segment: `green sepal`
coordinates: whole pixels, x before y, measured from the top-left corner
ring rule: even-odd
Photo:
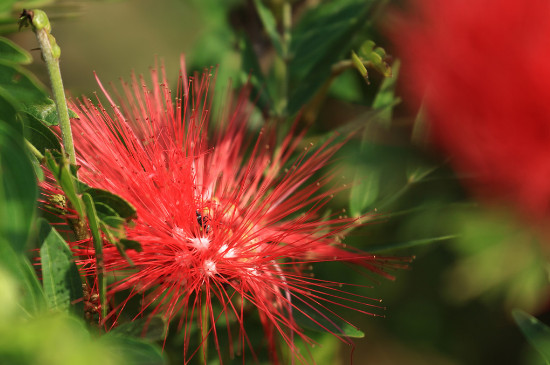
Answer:
[[[45,155],[46,165],[52,173],[60,186],[69,200],[72,206],[77,212],[81,219],[85,218],[84,210],[81,199],[77,194],[76,183],[76,179],[69,167],[68,161],[61,155],[57,154],[57,161],[51,150],[46,150]]]

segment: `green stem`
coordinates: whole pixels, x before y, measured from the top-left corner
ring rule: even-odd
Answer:
[[[288,68],[290,48],[291,36],[292,14],[292,8],[289,1],[284,1],[282,8],[282,53],[281,86],[281,96],[280,105],[282,117],[285,118],[287,115],[288,97],[289,97],[288,93],[289,79]]]
[[[45,12],[37,9],[30,11],[24,11],[22,17],[26,17],[30,20],[41,49],[43,58],[47,66],[56,107],[63,140],[64,149],[69,156],[69,160],[72,165],[76,164],[76,158],[69,116],[62,80],[59,64],[59,60],[61,51],[54,38],[51,34],[51,26],[48,18]]]
[[[200,338],[200,343],[202,343],[201,349],[199,352],[199,363],[203,363],[206,364],[208,359],[208,315],[206,299],[203,297],[204,302],[202,303],[200,311],[200,319],[201,323],[199,332],[201,337]]]
[[[39,161],[43,161],[45,157],[44,156],[35,146],[26,139],[25,138],[25,143],[30,151]]]

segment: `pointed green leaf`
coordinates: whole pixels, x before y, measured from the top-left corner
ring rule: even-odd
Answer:
[[[38,279],[34,268],[25,255],[16,253],[5,241],[0,238],[0,266],[8,270],[17,281],[19,288],[19,303],[29,316],[35,315],[46,307],[46,303],[42,286]]]
[[[40,84],[33,75],[20,67],[2,63],[0,61],[0,89],[7,91],[13,98],[24,104],[31,103],[37,101],[43,100],[47,98],[47,93],[43,85]]]
[[[22,113],[23,115],[24,124],[26,129],[26,139],[43,154],[45,154],[45,149],[61,151],[61,145],[58,138],[49,127],[40,120],[30,114],[26,113]]]
[[[47,221],[43,219],[39,219],[39,228],[40,226],[39,238],[42,243],[40,250],[43,284],[47,302],[49,309],[65,312],[70,310],[78,315],[82,315],[83,311],[83,305],[82,301],[74,303],[77,300],[83,298],[82,281],[71,250],[67,244],[55,229],[52,228]]]
[[[56,106],[54,101],[49,98],[36,103],[26,104],[24,107],[24,111],[38,119],[48,126],[55,126],[59,124]],[[69,118],[78,118],[78,114],[69,108]]]
[[[0,89],[0,117],[6,122],[18,130],[22,131],[21,125],[16,123],[16,119],[18,104],[16,100],[11,97],[7,91],[3,89]]]
[[[548,364],[550,364],[550,328],[534,317],[518,309],[513,310],[512,314],[516,323],[520,328],[522,332],[529,342],[540,354],[546,362]]]
[[[32,61],[32,56],[26,51],[11,41],[4,37],[0,37],[0,61],[5,63],[16,64],[30,64]]]
[[[90,188],[84,191],[89,194],[90,194],[94,202],[104,204],[108,206],[113,210],[120,216],[126,219],[132,219],[136,217],[137,212],[134,206],[126,200],[119,196],[108,191],[103,189],[94,188]]]
[[[125,250],[132,249],[138,252],[140,252],[142,251],[142,247],[140,243],[138,241],[127,239],[120,239],[120,242]]]
[[[267,8],[261,0],[254,0],[255,6],[261,21],[262,21],[263,27],[270,39],[274,48],[279,56],[283,55],[282,43],[281,38],[277,30],[277,26],[276,21],[271,10]]]
[[[0,120],[0,237],[4,238],[18,254],[25,250],[35,215],[38,192],[35,176],[32,165],[24,148],[22,137],[12,128]]]
[[[322,313],[322,314],[310,307],[303,305],[299,305],[293,309],[293,318],[300,327],[305,328],[319,332],[328,332],[347,337],[356,338],[363,338],[364,334],[362,331],[333,314],[327,311]]]
[[[353,37],[367,22],[368,11],[374,1],[356,0],[343,0],[322,3],[305,14],[300,22],[293,31],[290,53],[292,57],[289,64],[290,82],[290,90],[294,90],[289,97],[288,111],[290,115],[294,114],[313,97],[319,88],[331,75],[331,67],[351,50]]]
[[[259,109],[263,110],[267,110],[271,107],[272,103],[268,85],[260,66],[258,59],[251,42],[247,35],[243,34],[239,43],[241,51],[242,73],[243,84],[248,82],[252,87],[251,100],[257,100],[256,102]]]
[[[167,333],[167,322],[160,316],[154,316],[152,317],[142,318],[126,323],[122,324],[110,331],[110,334],[119,336],[130,337],[141,337],[150,341],[163,340]]]
[[[350,193],[350,212],[352,216],[360,216],[376,201],[379,195],[379,189],[381,174],[380,170],[375,166],[368,166],[364,165],[356,169],[354,180]]]

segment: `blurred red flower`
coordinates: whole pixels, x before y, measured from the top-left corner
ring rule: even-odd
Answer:
[[[550,1],[546,0],[410,0],[410,12],[401,14],[390,31],[397,47],[397,53],[402,57],[407,76],[404,83],[411,99],[424,105],[434,138],[453,158],[453,162],[458,171],[472,176],[472,188],[483,197],[502,199],[513,204],[532,218],[541,218],[550,215],[550,68],[547,63],[550,58]]]
[[[335,173],[321,171],[341,144],[330,140],[317,148],[307,147],[297,154],[303,138],[289,134],[279,146],[274,145],[274,134],[269,131],[260,132],[256,140],[249,138],[247,131],[248,106],[246,95],[241,96],[230,112],[232,101],[228,101],[214,128],[209,128],[210,99],[207,95],[212,78],[207,74],[187,78],[182,59],[182,72],[175,103],[162,69],[152,71],[153,89],[148,89],[143,79],[134,78],[131,84],[123,83],[121,93],[115,90],[116,102],[99,83],[114,112],[111,117],[100,104],[96,106],[89,100],[71,104],[81,117],[73,122],[79,165],[79,178],[93,187],[106,189],[125,198],[137,208],[138,219],[127,228],[128,238],[141,242],[142,251],[127,250],[135,269],[106,241],[104,251],[105,269],[118,279],[109,286],[108,295],[112,310],[106,320],[116,321],[133,296],[142,297],[140,316],[148,307],[150,315],[161,314],[169,320],[179,317],[179,329],[185,333],[184,358],[190,359],[200,348],[188,348],[193,325],[198,326],[204,336],[211,335],[220,353],[217,322],[226,322],[231,352],[233,337],[242,351],[251,344],[246,332],[246,312],[255,307],[262,322],[272,361],[279,363],[276,339],[281,338],[300,361],[308,361],[296,349],[294,335],[311,342],[295,320],[297,313],[342,338],[342,329],[330,319],[340,317],[329,308],[335,303],[367,314],[379,301],[346,292],[339,283],[314,278],[309,271],[311,262],[344,261],[361,265],[371,271],[386,276],[383,266],[400,266],[399,262],[345,249],[339,238],[347,229],[359,225],[359,220],[336,216],[322,217],[322,209],[333,194],[344,187],[327,187]],[[88,242],[78,242],[72,245],[87,275],[93,275],[97,268]],[[115,294],[125,292],[125,299],[116,303]]]

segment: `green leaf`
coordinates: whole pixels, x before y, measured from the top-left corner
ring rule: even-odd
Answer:
[[[256,100],[257,106],[262,110],[270,109],[272,105],[272,100],[269,91],[268,85],[262,71],[252,44],[249,38],[244,33],[239,44],[241,50],[242,74],[243,84],[247,82],[252,86],[251,100]]]
[[[328,332],[342,336],[354,338],[364,338],[364,333],[357,328],[331,313],[327,311],[322,313],[320,313],[314,309],[301,305],[299,305],[293,309],[293,315],[294,319],[299,326],[303,328],[313,330],[319,332]]]
[[[24,310],[31,316],[36,314],[46,307],[46,303],[42,286],[37,277],[35,270],[27,257],[20,253],[16,253],[9,244],[0,237],[0,266],[8,270],[17,281],[19,288],[18,292],[20,300],[19,303]]]
[[[356,0],[343,0],[324,3],[307,12],[292,33],[291,52],[291,59],[289,64],[290,80],[290,90],[293,90],[289,98],[288,113],[293,115],[312,98],[319,88],[331,76],[331,67],[350,51],[353,37],[367,22],[368,10],[374,1]]]
[[[26,104],[24,107],[24,111],[38,119],[48,126],[55,126],[59,124],[56,106],[54,101],[49,98],[37,103]],[[74,110],[69,109],[69,118],[79,118],[78,114]]]
[[[23,146],[22,137],[12,128],[0,120],[0,237],[4,238],[18,254],[25,250],[35,215],[38,192],[35,176],[32,165]]]
[[[167,331],[167,323],[162,317],[157,315],[152,317],[142,318],[120,325],[109,332],[112,335],[127,337],[141,337],[150,341],[155,341],[163,339],[166,335]]]
[[[159,348],[155,345],[144,340],[127,337],[122,337],[110,332],[100,338],[99,342],[105,347],[118,354],[118,353],[123,354],[126,365],[161,365],[168,364],[167,360]]]
[[[17,130],[22,131],[21,125],[17,122],[16,118],[18,105],[19,105],[7,91],[3,89],[0,89],[0,115],[2,119],[13,127]]]
[[[0,61],[5,63],[14,64],[30,64],[32,61],[32,56],[25,50],[6,38],[0,36]]]
[[[117,237],[115,237],[115,234],[112,229],[103,222],[100,222],[100,225],[101,229],[105,235],[105,237],[109,242],[111,244],[117,248],[117,250],[124,259],[133,267],[135,266],[133,262],[129,257],[126,252],[126,249]],[[140,252],[141,250],[141,245],[140,247]]]
[[[133,205],[126,200],[119,196],[108,191],[103,189],[94,188],[90,188],[85,190],[86,193],[90,194],[90,195],[95,203],[101,203],[108,206],[113,210],[120,216],[126,219],[134,219],[137,215],[137,211]]]
[[[82,301],[78,302],[71,306],[71,303],[83,297],[82,281],[76,265],[70,248],[56,230],[51,227],[47,221],[43,219],[39,219],[38,223],[40,228],[39,239],[42,244],[40,250],[44,291],[46,295],[47,304],[50,309],[65,312],[71,310],[78,315],[83,315],[83,305]]]
[[[255,6],[261,21],[262,21],[263,27],[270,39],[274,48],[279,56],[283,56],[283,51],[281,38],[277,30],[276,21],[271,10],[266,7],[261,0],[254,0]]]
[[[366,165],[356,169],[353,184],[350,193],[350,212],[352,216],[359,216],[368,209],[367,208],[377,201],[379,194],[379,190],[381,174],[380,170],[375,166],[366,166]]]
[[[33,75],[20,67],[0,62],[0,89],[8,92],[14,99],[23,104],[29,104],[37,101],[47,99],[47,93],[44,87],[37,81]]]
[[[546,362],[548,364],[550,364],[550,328],[534,317],[518,309],[514,309],[512,314],[516,323],[524,335],[530,343],[540,354]]]
[[[138,252],[140,252],[142,251],[142,247],[140,243],[140,242],[134,240],[126,239],[120,239],[120,242],[125,250],[132,249]]]
[[[34,116],[30,114],[26,113],[22,113],[25,126],[26,130],[26,139],[43,154],[45,154],[45,149],[61,151],[61,145],[58,138],[48,126]]]

